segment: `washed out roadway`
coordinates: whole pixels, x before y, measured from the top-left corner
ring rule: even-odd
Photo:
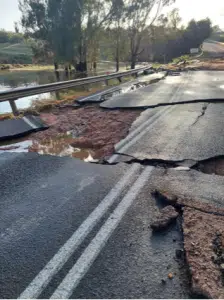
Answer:
[[[224,88],[224,71],[214,72],[216,71],[194,71],[190,72],[183,72],[176,76],[168,75],[165,79],[146,87],[136,90],[132,95],[129,93],[112,98],[102,103],[101,107],[110,109],[121,108],[140,108],[155,107],[159,105],[180,102],[200,100],[223,100]],[[172,98],[177,89],[179,90],[178,97]]]
[[[1,261],[0,298],[15,298],[21,295],[32,298],[68,297],[77,298],[189,298],[190,284],[185,266],[175,258],[176,249],[184,249],[179,222],[158,235],[153,234],[150,228],[150,223],[159,207],[151,193],[155,188],[172,189],[176,194],[193,195],[206,201],[223,206],[223,177],[203,174],[194,170],[186,171],[169,170],[136,164],[98,165],[89,164],[73,159],[38,155],[33,153],[17,154],[0,154],[1,202],[0,218],[1,232],[0,259]],[[133,143],[119,152],[141,159],[152,158],[179,160],[184,159],[199,160],[223,154],[224,145],[223,134],[223,113],[222,104],[210,104],[206,107],[202,104],[175,105],[166,115],[161,114],[159,119],[136,136]],[[49,279],[49,275],[38,290],[37,286],[44,277],[36,277],[66,243],[69,239],[119,182],[126,172],[132,172],[118,193],[112,192],[113,202],[80,243],[62,263],[61,267]],[[191,81],[188,77],[197,75],[170,76],[171,84],[163,86],[162,91],[167,100],[183,99],[184,91],[189,90]],[[145,118],[151,119],[160,109],[145,111],[139,119],[144,122]],[[198,73],[201,92],[208,84],[199,78],[208,76]],[[221,78],[215,84],[217,92],[223,83]],[[173,274],[173,279],[168,279],[169,272]],[[54,262],[59,262],[60,254]],[[36,285],[31,283],[37,278]],[[107,197],[105,203],[109,203]]]

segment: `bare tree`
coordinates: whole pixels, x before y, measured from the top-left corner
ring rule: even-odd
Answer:
[[[144,49],[141,49],[141,45],[143,36],[146,28],[154,23],[161,12],[162,8],[174,2],[173,0],[125,0],[126,14],[126,20],[128,28],[129,34],[130,48],[130,52],[131,68],[134,69],[137,61],[138,57]]]

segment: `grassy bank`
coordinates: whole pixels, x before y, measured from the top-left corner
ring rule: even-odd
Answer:
[[[58,91],[57,94],[57,99],[56,100],[56,96],[49,99],[45,99],[35,100],[33,101],[31,106],[25,109],[20,109],[21,113],[19,117],[21,117],[25,114],[29,113],[38,114],[42,112],[47,112],[54,108],[56,106],[60,105],[64,105],[74,103],[74,101],[80,97],[87,96],[99,91],[101,91],[106,88],[105,84],[103,82],[99,82],[99,83],[91,85],[88,85],[74,89],[70,89],[63,91]],[[10,113],[3,113],[5,114],[0,114],[0,121],[6,119],[13,118],[13,115]],[[108,87],[116,86],[120,84],[118,80],[116,79],[111,79],[108,83]],[[133,80],[133,76],[127,76],[123,78],[122,79],[122,83],[127,82]]]
[[[0,72],[5,71],[35,71],[50,70],[54,70],[54,66],[52,65],[44,65],[26,64],[0,64]]]

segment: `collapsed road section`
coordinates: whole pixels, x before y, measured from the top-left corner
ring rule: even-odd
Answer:
[[[22,141],[22,146],[9,144],[2,145],[0,150],[1,178],[1,241],[0,254],[4,257],[2,267],[6,280],[1,283],[1,297],[6,298],[48,298],[52,297],[93,298],[188,298],[194,296],[217,298],[223,297],[223,236],[224,182],[223,171],[223,114],[222,103],[208,105],[201,103],[175,105],[159,108],[140,110],[135,108],[110,110],[89,103],[82,106],[67,106],[55,107],[40,113],[39,117],[50,128],[44,131],[34,132]],[[192,74],[170,77],[146,87],[142,87],[127,94],[137,102],[135,98],[141,90],[154,86],[154,92],[144,93],[145,100],[161,91],[159,101],[166,103],[182,100],[187,91],[191,93],[190,84]],[[90,165],[78,159],[57,156],[69,156],[96,163]],[[19,150],[40,153],[6,153]],[[199,73],[202,90],[202,78],[207,78],[206,74]],[[223,82],[217,79],[213,84],[221,87]],[[122,95],[111,96],[111,101]]]

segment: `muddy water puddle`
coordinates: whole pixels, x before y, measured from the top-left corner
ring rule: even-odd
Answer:
[[[97,162],[98,160],[93,159],[94,151],[90,149],[77,148],[70,145],[74,140],[71,134],[62,135],[55,138],[52,138],[41,141],[33,140],[28,140],[20,139],[20,141],[16,140],[6,143],[0,143],[0,154],[6,152],[14,152],[18,153],[27,152],[35,152],[41,155],[50,155],[62,157],[66,156],[76,158],[82,160],[86,162]]]
[[[94,153],[91,149],[86,149],[78,148],[71,146],[71,144],[73,140],[72,138],[68,136],[69,137],[62,137],[52,138],[45,141],[37,142],[39,141],[33,141],[33,145],[30,147],[30,151],[36,152],[43,155],[55,155],[61,157],[67,156],[80,159],[85,161],[87,162],[94,161],[93,157]]]

